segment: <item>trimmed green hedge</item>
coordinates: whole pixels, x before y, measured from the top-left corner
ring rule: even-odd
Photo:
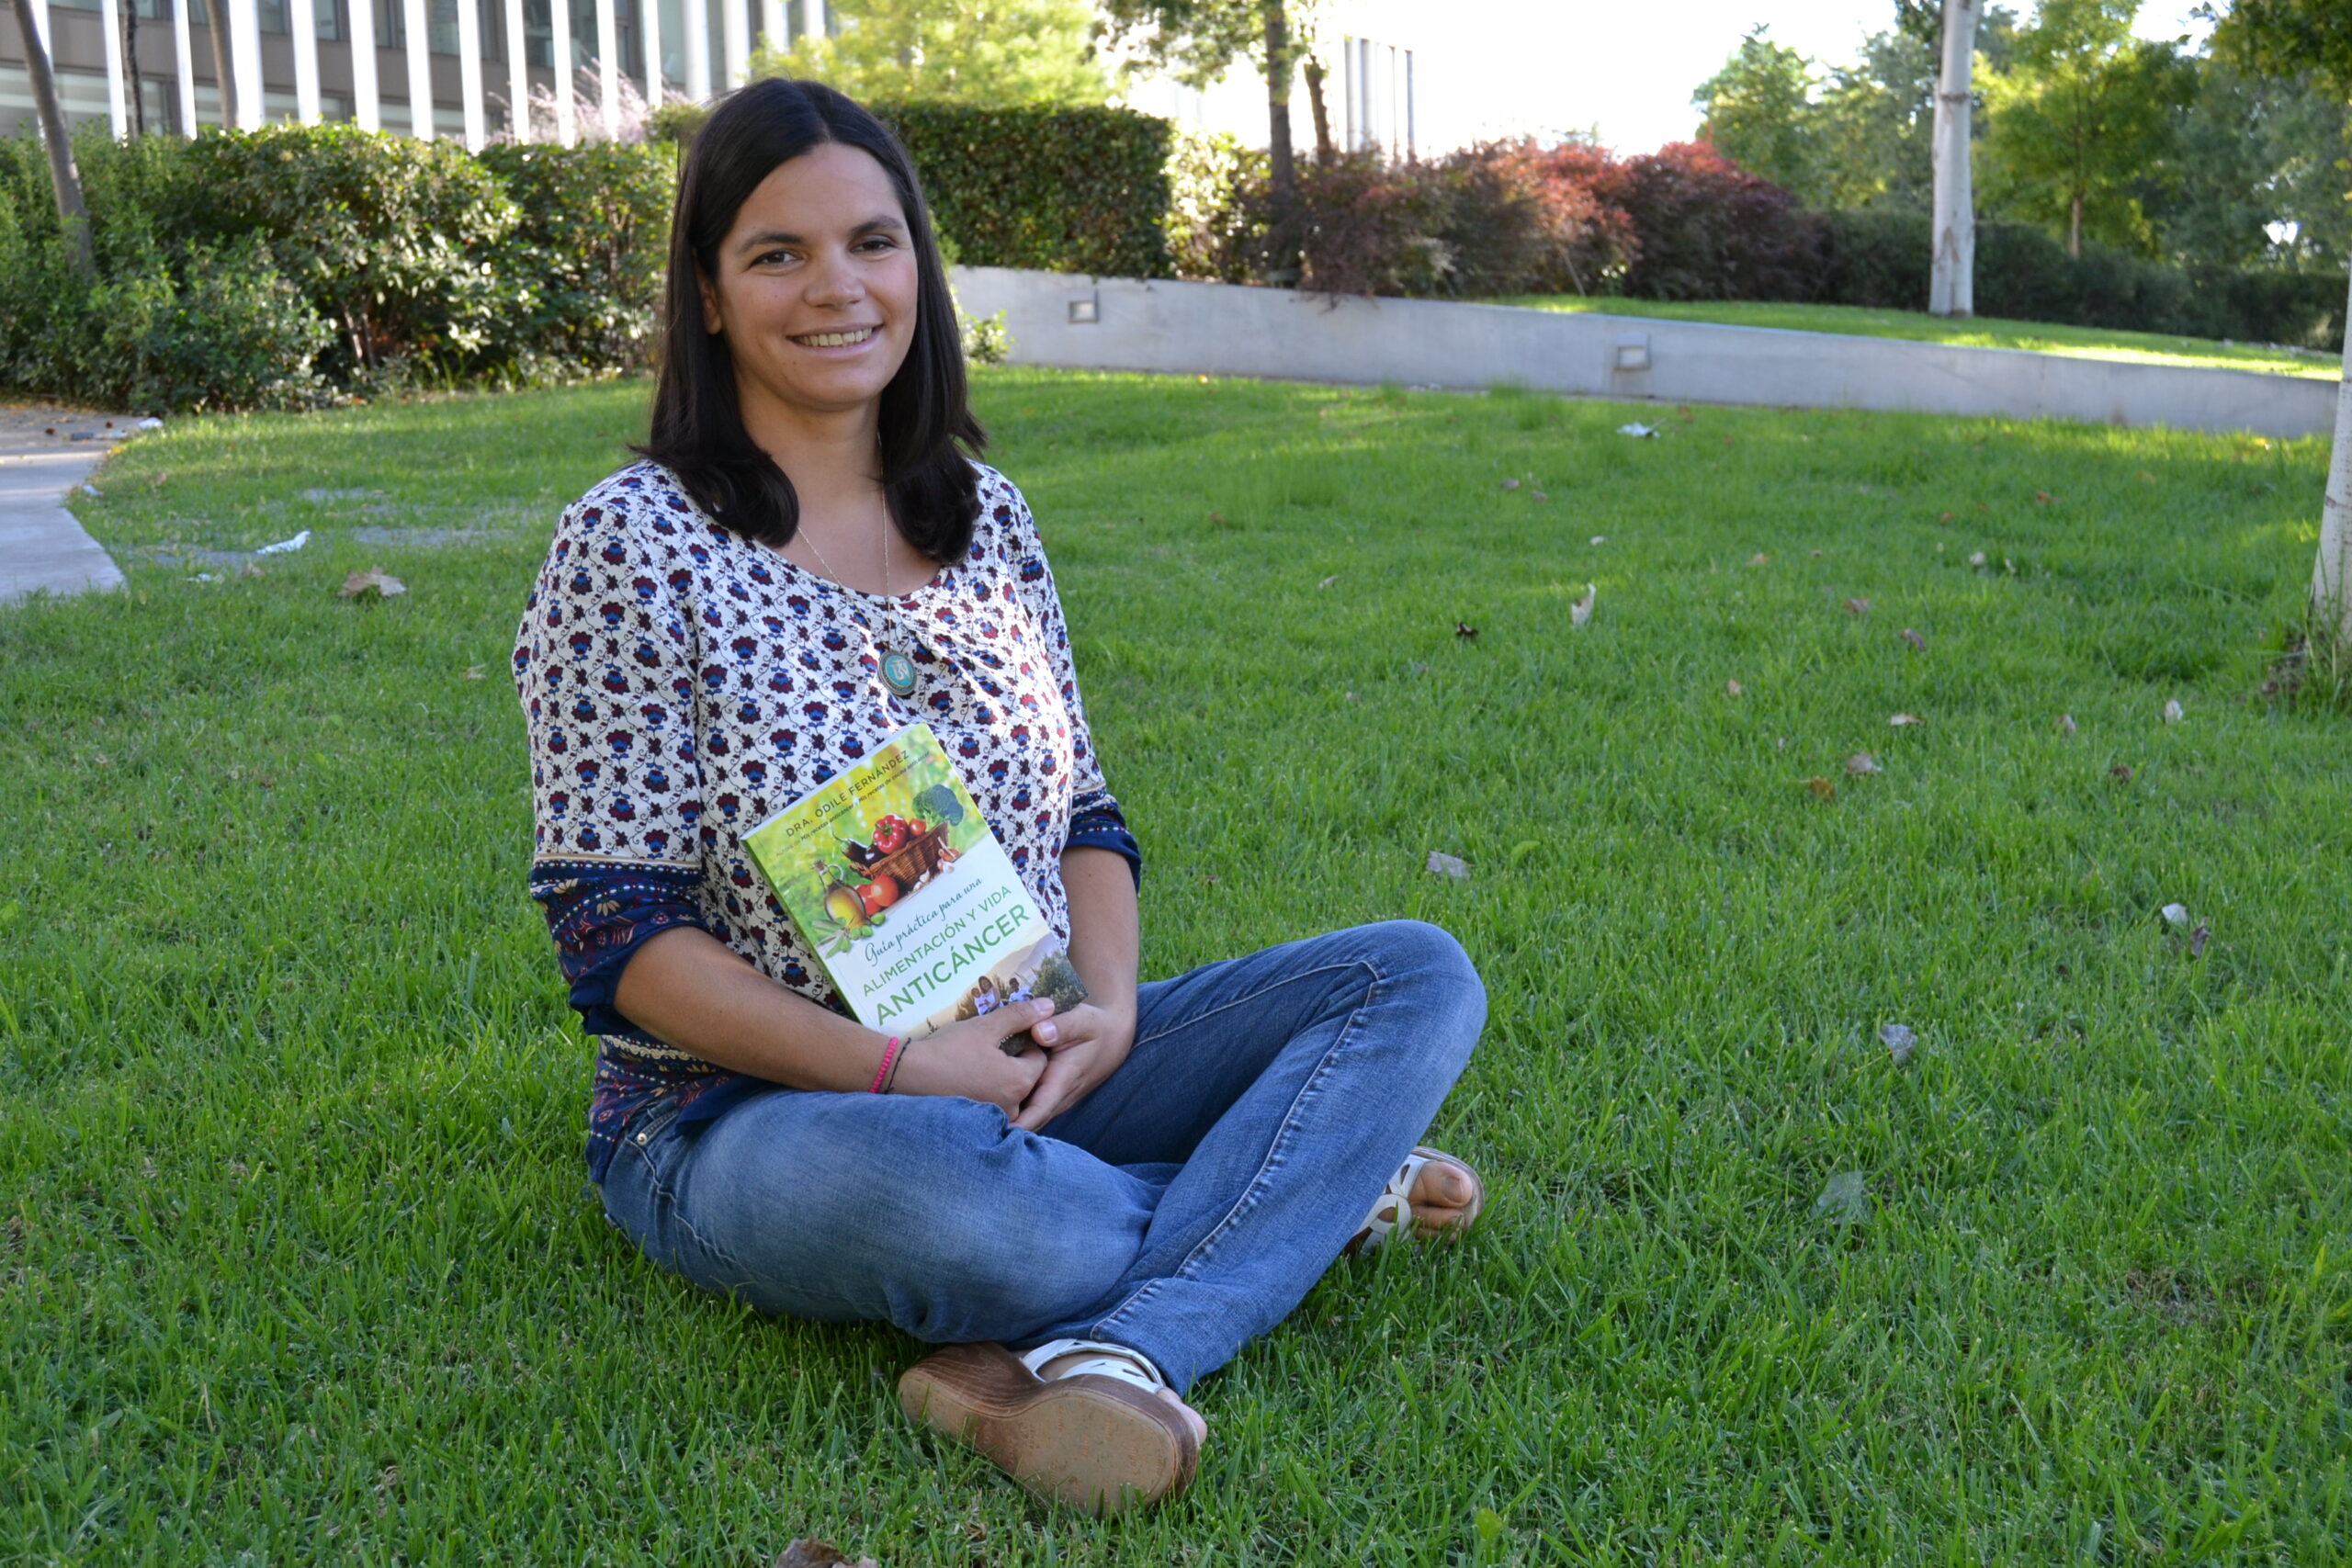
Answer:
[[[1167,225],[1172,203],[1170,160],[1178,146],[1170,123],[1136,111],[1111,107],[986,107],[925,103],[873,106],[913,158],[938,229],[952,238],[962,263],[1122,276],[1169,276],[1174,274]]]

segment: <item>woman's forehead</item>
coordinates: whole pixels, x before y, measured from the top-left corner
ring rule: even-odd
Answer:
[[[781,222],[829,229],[859,227],[879,217],[904,224],[905,213],[890,174],[876,158],[861,148],[828,142],[775,166],[752,190],[737,214],[735,229],[755,220],[763,226]]]

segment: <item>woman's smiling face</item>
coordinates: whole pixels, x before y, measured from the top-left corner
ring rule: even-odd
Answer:
[[[828,142],[778,166],[746,197],[716,255],[716,275],[700,278],[705,329],[726,337],[747,418],[761,402],[786,414],[833,414],[873,404],[896,374],[910,349],[916,323],[919,282],[916,254],[903,206],[883,164],[861,149]]]

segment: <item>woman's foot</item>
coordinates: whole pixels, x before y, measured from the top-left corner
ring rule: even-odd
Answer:
[[[1375,1201],[1363,1226],[1344,1249],[1352,1254],[1379,1247],[1407,1229],[1419,1240],[1459,1235],[1477,1219],[1485,1204],[1484,1185],[1473,1168],[1455,1156],[1425,1146],[1416,1148]]]
[[[899,1380],[900,1402],[909,1417],[975,1450],[1039,1495],[1105,1514],[1175,1495],[1191,1482],[1206,1424],[1169,1389],[1148,1359],[1120,1346],[1059,1340],[1021,1357],[993,1343],[951,1347],[922,1359]]]

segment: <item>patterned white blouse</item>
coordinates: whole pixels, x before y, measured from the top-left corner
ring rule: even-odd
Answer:
[[[609,1006],[620,968],[638,944],[676,923],[701,925],[773,978],[820,1002],[839,1006],[821,969],[742,850],[740,836],[915,719],[928,721],[1058,935],[1069,937],[1059,854],[1074,841],[1101,842],[1140,864],[1091,747],[1056,586],[1026,502],[1012,482],[982,465],[974,539],[967,556],[911,592],[891,598],[854,592],[717,526],[662,465],[639,461],[608,478],[564,513],[519,628],[513,670],[526,717],[536,823],[533,894],[546,908],[575,1005],[612,1066],[648,1089],[672,1074],[717,1071],[634,1029]],[[895,698],[878,674],[883,647],[910,653],[918,671],[913,694]]]

